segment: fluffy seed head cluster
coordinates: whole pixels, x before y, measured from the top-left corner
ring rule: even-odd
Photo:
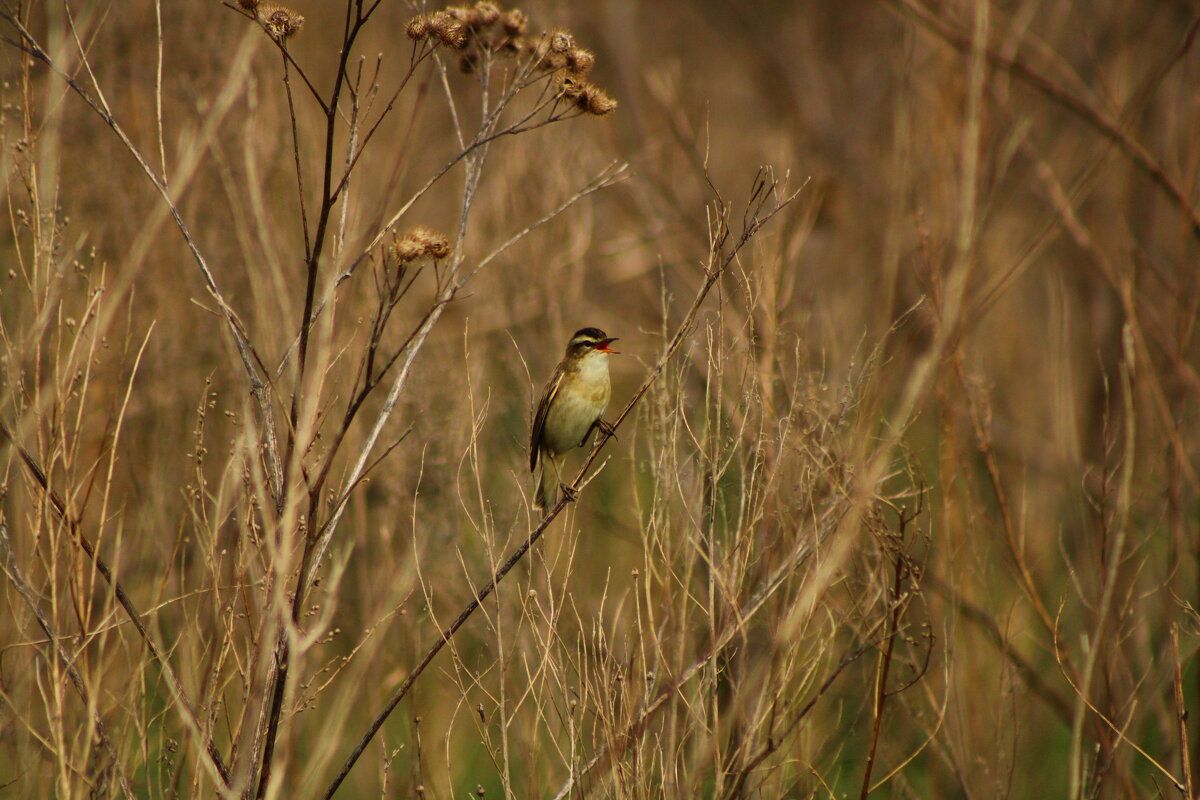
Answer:
[[[590,51],[578,46],[571,34],[561,31],[555,31],[547,35],[539,45],[537,49],[538,66],[545,71],[562,71],[563,75],[578,79],[583,78],[590,73],[595,63],[595,55]]]
[[[260,2],[260,0],[239,0],[239,4],[248,11],[253,11],[256,19],[261,23],[269,36],[278,42],[282,43],[299,33],[303,28],[306,19],[296,11],[273,2]]]
[[[428,40],[455,50],[462,50],[472,45],[481,49],[511,53],[520,51],[520,37],[528,23],[524,13],[516,9],[505,11],[496,3],[482,0],[471,6],[452,6],[443,10],[420,14],[409,21],[406,27],[406,33],[409,38],[418,42]]]
[[[617,107],[617,102],[602,89],[587,79],[595,64],[595,55],[590,51],[578,46],[573,36],[566,31],[553,31],[545,36],[535,49],[536,66],[545,71],[555,72],[561,95],[585,113],[600,116],[610,113]]]
[[[595,58],[594,54],[587,50],[582,48],[574,48],[566,52],[566,69],[571,75],[578,76],[586,76],[591,70],[595,62]]]
[[[596,116],[603,116],[613,111],[618,105],[617,101],[607,94],[603,89],[587,80],[569,75],[564,75],[560,81],[560,85],[562,96],[571,101],[577,108],[585,113]]]
[[[436,45],[442,45],[454,50],[460,50],[466,47],[468,40],[468,30],[462,22],[446,11],[435,11],[420,14],[410,19],[406,26],[406,35],[414,41],[430,41]]]
[[[437,260],[448,258],[451,251],[449,240],[446,235],[435,232],[424,226],[416,226],[403,235],[395,239],[387,249],[386,255],[389,265],[402,266],[425,257]]]
[[[551,33],[548,39],[548,47],[551,52],[562,54],[569,52],[575,45],[574,39],[572,35],[563,31],[556,31]]]
[[[473,73],[488,53],[512,55],[529,52],[536,68],[553,73],[561,96],[585,113],[598,116],[608,114],[616,108],[617,102],[599,87],[587,80],[597,60],[592,52],[577,45],[575,38],[569,32],[558,30],[543,35],[536,41],[527,41],[525,37],[529,24],[527,15],[519,9],[504,10],[497,2],[481,0],[473,5],[461,5],[416,15],[406,24],[406,35],[415,42],[430,42],[461,51],[460,66],[463,72]],[[257,0],[239,0],[239,2],[257,2]]]

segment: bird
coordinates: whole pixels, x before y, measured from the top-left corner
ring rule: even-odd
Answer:
[[[609,355],[618,353],[608,346],[618,339],[595,327],[585,327],[575,332],[569,341],[564,355],[544,389],[534,417],[530,443],[530,468],[535,480],[535,508],[545,510],[556,503],[560,486],[572,500],[574,492],[561,481],[561,470],[566,452],[575,447],[585,446],[593,431],[598,428],[611,433],[611,426],[601,418],[611,397]]]

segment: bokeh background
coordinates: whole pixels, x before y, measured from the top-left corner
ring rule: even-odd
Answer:
[[[468,269],[614,163],[629,164],[623,180],[581,200],[503,252],[457,293],[422,346],[374,456],[398,442],[354,491],[299,629],[312,638],[294,657],[267,797],[319,796],[390,693],[535,522],[526,465],[530,411],[573,330],[593,325],[621,338],[612,362],[614,411],[642,384],[699,290],[722,207],[736,235],[760,166],[797,196],[743,249],[707,298],[683,345],[601,455],[599,475],[416,683],[337,795],[351,797],[921,797],[1177,797],[1192,792],[1200,635],[1197,320],[1200,309],[1200,61],[1196,2],[1095,0],[759,0],[526,2],[531,35],[561,28],[597,56],[591,77],[620,103],[611,115],[569,119],[493,142],[457,252]],[[299,332],[307,274],[296,162],[312,225],[324,155],[325,117],[291,70],[297,150],[279,48],[233,4],[126,2],[6,6],[79,85],[109,105],[128,145],[56,75],[18,51],[14,21],[2,25],[5,225],[0,236],[0,422],[0,512],[6,569],[0,630],[0,796],[110,796],[187,796],[219,794],[201,759],[206,735],[234,768],[233,793],[254,792],[273,628],[296,582],[295,534],[328,512],[330,497],[276,519],[263,503],[261,420],[235,347],[186,243],[129,147],[165,178],[197,246],[264,363],[276,366]],[[297,395],[319,416],[309,458],[327,452],[356,377],[384,258],[364,249],[387,220],[461,149],[454,128],[479,125],[481,84],[445,49],[419,64],[352,172],[320,270],[321,287],[365,254],[316,336],[322,383],[298,383],[293,364],[275,376],[277,423]],[[376,118],[410,67],[412,4],[383,0],[349,58],[366,120]],[[20,455],[26,451],[112,566],[197,707],[205,736],[187,730],[161,670]],[[333,0],[291,0],[307,23],[286,47],[322,94],[333,85],[346,7]],[[465,170],[461,162],[406,212],[398,226],[458,232]],[[385,346],[398,348],[435,299],[432,265],[399,304]],[[371,397],[332,461],[335,491],[382,407],[382,391]],[[343,93],[334,153],[345,159],[352,99]],[[82,702],[59,652],[68,653],[91,701]],[[61,644],[50,646],[33,608],[50,620]]]

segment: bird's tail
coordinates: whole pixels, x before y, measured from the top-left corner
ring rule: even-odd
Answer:
[[[555,455],[544,449],[539,452],[538,464],[535,470],[535,495],[534,502],[535,508],[544,511],[557,503],[560,480],[559,462]]]

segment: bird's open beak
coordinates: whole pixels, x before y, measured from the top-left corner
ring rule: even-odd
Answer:
[[[612,350],[609,346],[612,342],[617,341],[618,337],[612,337],[604,340],[597,344],[595,348],[598,351],[613,354],[619,354],[619,351]]]

